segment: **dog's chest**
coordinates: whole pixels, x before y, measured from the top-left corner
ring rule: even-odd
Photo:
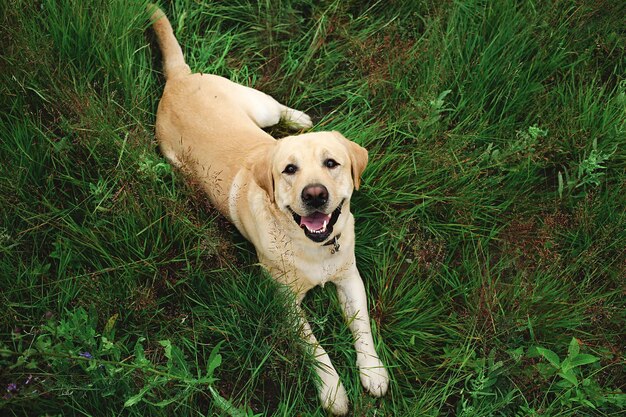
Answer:
[[[306,280],[310,282],[311,286],[315,286],[319,285],[323,287],[327,282],[331,282],[339,277],[344,276],[348,273],[350,265],[346,262],[345,258],[337,253],[328,255],[324,254],[317,259],[304,263],[301,268],[301,273]],[[326,251],[330,252],[330,249],[324,248],[324,252]]]
[[[323,287],[326,283],[335,281],[349,275],[355,266],[354,261],[350,261],[351,257],[346,253],[337,252],[331,253],[331,247],[325,246],[307,250],[299,253],[292,261],[291,266],[299,286],[302,290],[306,291],[318,285]]]
[[[312,247],[308,245],[298,245],[291,241],[285,244],[275,246],[271,245],[266,246],[267,251],[257,251],[262,264],[267,268],[273,278],[293,288],[296,293],[302,293],[318,285],[322,286],[350,274],[354,266],[353,258],[346,252],[337,252],[331,253],[332,247],[326,246]]]

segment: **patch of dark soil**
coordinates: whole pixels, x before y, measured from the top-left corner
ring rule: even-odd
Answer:
[[[502,250],[511,254],[518,268],[534,270],[537,266],[545,268],[552,267],[562,261],[556,236],[560,231],[570,226],[572,220],[569,215],[559,212],[545,214],[540,217],[519,218],[513,219],[500,235],[503,243]]]

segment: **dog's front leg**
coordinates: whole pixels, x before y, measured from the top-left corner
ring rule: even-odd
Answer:
[[[386,392],[389,384],[388,374],[375,349],[370,325],[365,288],[358,272],[355,267],[353,272],[342,280],[336,282],[339,300],[343,309],[344,314],[355,340],[355,348],[357,355],[357,366],[359,367],[361,383],[368,392],[377,397],[383,396]]]
[[[349,401],[344,387],[339,378],[338,374],[325,350],[321,346],[312,332],[310,325],[304,316],[304,313],[298,305],[298,315],[300,323],[301,334],[305,341],[310,345],[313,350],[313,355],[317,361],[316,372],[320,380],[320,385],[318,389],[319,396],[323,407],[327,410],[336,415],[345,415],[348,411]]]

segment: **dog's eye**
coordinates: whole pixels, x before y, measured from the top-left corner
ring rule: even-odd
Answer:
[[[292,164],[288,164],[283,171],[283,173],[290,175],[292,175],[296,173],[298,169],[298,167]]]
[[[330,169],[332,169],[340,165],[341,164],[337,163],[334,159],[326,159],[324,162],[324,166]]]

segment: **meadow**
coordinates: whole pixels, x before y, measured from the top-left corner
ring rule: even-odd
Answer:
[[[303,303],[314,332],[337,366],[351,401],[351,416],[618,416],[625,411],[626,281],[626,3],[619,0],[591,1],[451,1],[175,0],[162,3],[193,71],[218,74],[263,91],[314,118],[314,130],[336,130],[369,149],[370,162],[351,204],[356,220],[358,264],[366,286],[375,341],[392,379],[388,394],[379,400],[366,395],[360,385],[352,339],[342,317],[333,285],[313,290]],[[7,0],[0,3],[0,399],[0,414],[7,416],[325,416],[316,396],[314,362],[295,329],[290,299],[259,266],[253,248],[159,152],[154,137],[155,113],[164,84],[160,60],[143,1]],[[283,126],[269,130],[277,138],[287,134]]]

